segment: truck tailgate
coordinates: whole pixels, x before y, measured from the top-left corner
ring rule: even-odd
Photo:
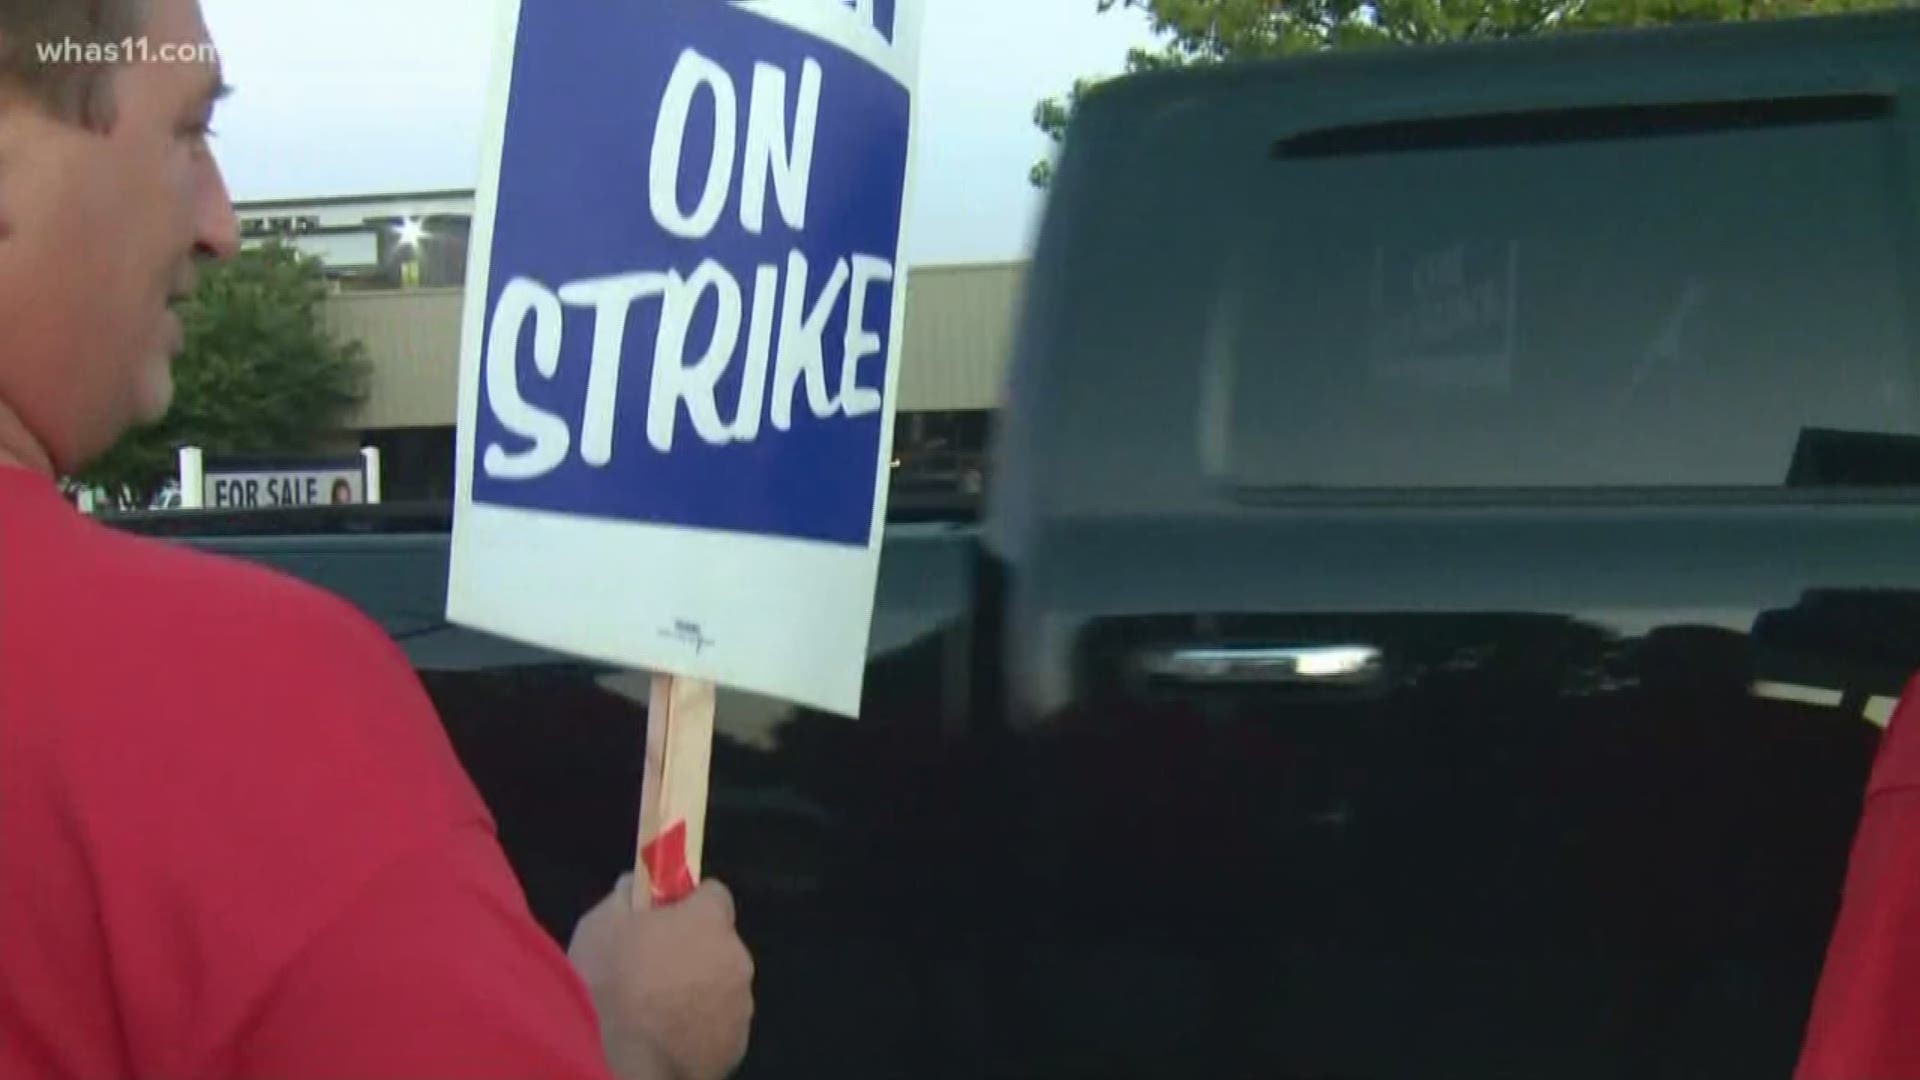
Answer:
[[[1013,643],[1019,708],[1018,905],[1007,906],[1017,993],[1004,1004],[1022,1059],[1065,1074],[1336,1076],[1758,1077],[1790,1072],[1832,919],[1866,774],[1886,716],[1920,654],[1920,508],[1760,502],[1741,504],[1279,509],[1240,523],[1137,519],[1073,525],[1045,543],[1075,565],[1032,565],[1031,638]]]

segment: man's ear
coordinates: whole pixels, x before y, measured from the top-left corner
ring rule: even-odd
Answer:
[[[44,122],[38,108],[19,89],[0,87],[0,241],[10,238],[15,230],[18,211],[16,191],[23,165],[35,140],[45,138]]]
[[[24,176],[32,171],[32,163],[37,160],[44,166],[48,154],[56,152],[48,140],[58,135],[59,122],[51,117],[39,102],[26,91],[14,86],[0,87],[0,243],[10,238],[16,230],[20,215],[18,188]]]
[[[0,243],[10,239],[15,231],[15,220],[13,191],[22,142],[22,122],[25,117],[20,103],[9,94],[0,91]]]

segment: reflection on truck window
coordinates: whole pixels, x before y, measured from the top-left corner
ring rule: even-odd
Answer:
[[[1901,246],[1911,205],[1898,187],[1889,119],[1866,113],[1783,124],[1683,130],[1652,138],[1441,143],[1414,151],[1280,155],[1271,165],[1270,207],[1243,220],[1228,240],[1213,316],[1213,434],[1232,480],[1254,487],[1776,486],[1788,483],[1920,483],[1920,456],[1883,437],[1919,435]]]

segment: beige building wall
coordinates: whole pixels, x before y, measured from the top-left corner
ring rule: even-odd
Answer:
[[[907,320],[902,351],[898,410],[904,412],[988,409],[999,406],[1025,265],[1012,263],[927,267],[909,272]]]
[[[364,343],[372,366],[367,402],[350,424],[361,430],[450,425],[455,423],[463,291],[456,288],[340,293],[324,304],[323,320],[332,334]]]
[[[898,407],[901,412],[972,410],[997,407],[1010,349],[1010,339],[1024,267],[1021,263],[923,267],[908,275],[908,302]],[[327,300],[322,317],[333,333],[364,342],[373,365],[369,399],[352,424],[359,430],[444,426],[455,423],[463,291],[456,288],[339,293]]]

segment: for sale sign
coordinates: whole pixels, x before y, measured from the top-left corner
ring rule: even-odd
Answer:
[[[510,0],[470,272],[462,367],[457,496],[448,614],[458,622],[617,663],[704,679],[849,714],[857,710],[885,499],[905,289],[899,258],[912,143],[920,0]]]
[[[207,458],[202,479],[201,507],[221,509],[246,509],[359,504],[367,501],[367,467],[361,456],[333,459],[303,458],[270,459],[262,458]]]

